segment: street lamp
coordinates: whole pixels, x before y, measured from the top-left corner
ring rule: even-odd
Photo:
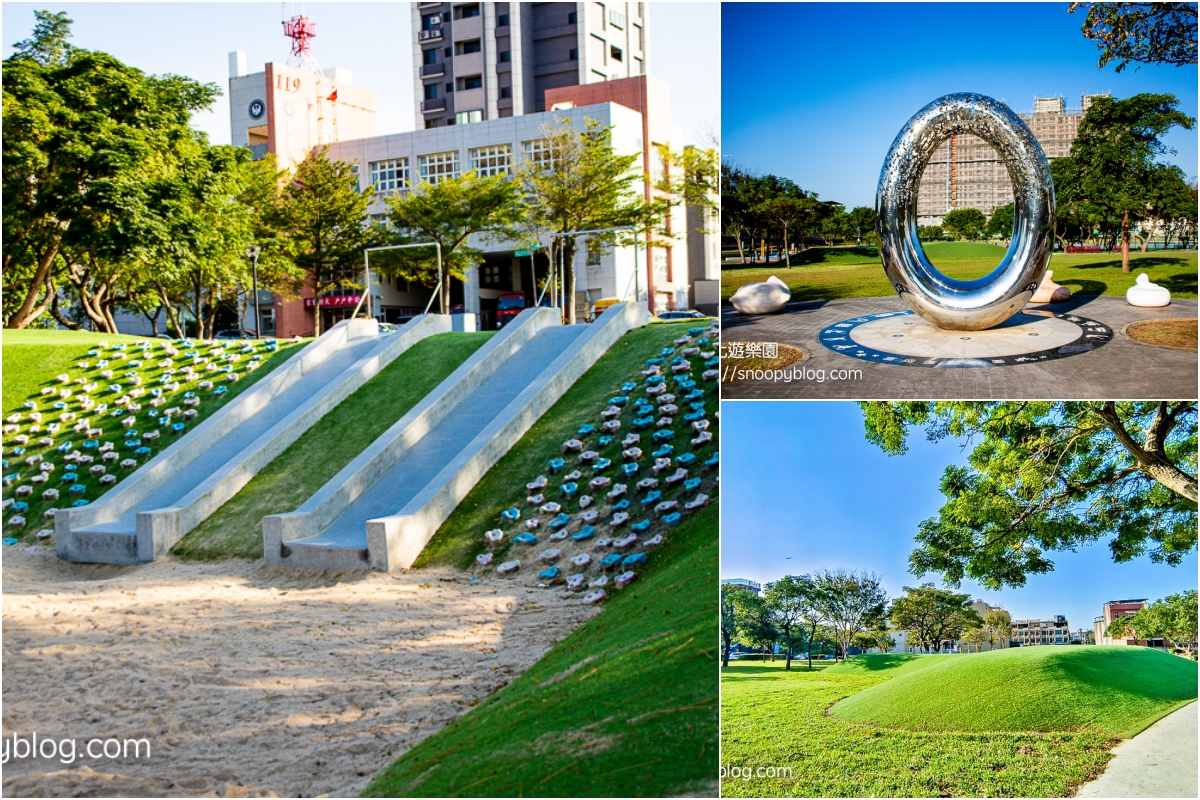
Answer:
[[[257,262],[261,251],[261,247],[257,245],[251,245],[246,248],[246,256],[252,260],[254,301],[256,318],[255,331],[256,339],[261,339],[261,316],[259,304],[259,295],[257,281]]]

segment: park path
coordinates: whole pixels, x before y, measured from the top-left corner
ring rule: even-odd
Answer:
[[[1082,786],[1076,797],[1137,798],[1162,797],[1179,798],[1198,797],[1197,764],[1198,705],[1194,702],[1161,719],[1133,738],[1122,742],[1113,751],[1115,756],[1099,778]]]

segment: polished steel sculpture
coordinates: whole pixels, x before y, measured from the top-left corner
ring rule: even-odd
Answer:
[[[994,327],[1020,311],[1038,287],[1050,259],[1053,244],[1055,201],[1049,165],[1036,139],[1023,120],[1002,103],[988,97],[971,93],[956,93],[936,99],[913,116],[896,137],[885,160],[878,185],[876,207],[881,259],[892,287],[914,312],[941,328],[955,330],[981,330]],[[918,239],[916,220],[917,192],[921,175],[937,147],[950,137],[963,134],[977,135],[993,146],[1007,167],[1013,183],[1015,220],[1011,242],[1000,264],[990,274],[975,280],[957,280],[947,277],[929,262]]]

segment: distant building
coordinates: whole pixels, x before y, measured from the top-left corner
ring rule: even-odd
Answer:
[[[1014,645],[1021,646],[1044,645],[1065,645],[1070,643],[1070,632],[1066,616],[1057,615],[1043,620],[1033,619],[1012,621],[1012,641]]]
[[[994,209],[1013,202],[1012,182],[1006,167],[993,147],[977,136],[961,135],[949,139],[936,149],[922,175],[917,198],[917,221],[919,226],[940,225],[946,213],[954,209],[975,208],[990,217]],[[1080,109],[1066,109],[1063,97],[1035,98],[1033,112],[1020,115],[1037,139],[1046,158],[1051,161],[1069,154],[1083,116],[1096,98],[1104,95],[1082,95]]]
[[[992,606],[984,601],[980,600],[976,600],[971,606],[972,610],[982,619],[991,613],[1005,610],[998,606]],[[1001,641],[997,641],[994,645],[985,642],[978,646],[981,652],[986,652],[995,649],[1002,649],[1006,648],[1011,644],[1007,638]],[[961,637],[955,644],[955,647],[960,653],[968,649],[973,650],[977,647],[975,644],[968,645]]]
[[[1107,601],[1103,607],[1103,612],[1101,616],[1095,618],[1093,630],[1096,644],[1111,645],[1132,645],[1162,648],[1167,646],[1167,641],[1161,638],[1149,640],[1143,640],[1123,637],[1119,638],[1113,638],[1106,633],[1108,626],[1117,618],[1132,616],[1149,605],[1149,601],[1145,599]]]
[[[733,578],[729,579],[723,579],[719,582],[723,585],[729,585],[745,587],[757,594],[761,594],[762,590],[761,584],[757,582],[741,578]]]

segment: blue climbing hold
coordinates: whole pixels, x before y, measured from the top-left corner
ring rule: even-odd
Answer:
[[[123,446],[127,449],[132,449],[137,447],[139,443],[139,439],[127,439],[123,441]]]
[[[27,510],[29,506],[27,502],[21,501],[17,501],[12,503],[10,507],[12,511],[17,512],[22,512]]]
[[[520,518],[520,513],[519,509],[514,507],[505,510],[501,512],[501,516],[505,521],[512,522],[518,521]]]
[[[658,490],[651,490],[641,501],[641,505],[652,505],[658,503],[662,498],[662,492]]]
[[[673,453],[673,445],[664,444],[651,454],[655,458],[660,458],[672,455]]]
[[[631,477],[635,475],[639,470],[639,466],[637,462],[630,462],[622,464],[621,469],[626,476]]]
[[[605,556],[599,563],[602,568],[606,568],[617,565],[622,560],[623,556],[616,553]]]
[[[628,567],[646,563],[646,555],[643,551],[638,553],[632,554],[625,557],[622,561],[622,567]]]
[[[706,409],[706,404],[702,402],[690,402],[689,407],[694,411],[702,411]]]
[[[613,436],[605,434],[607,435],[601,435],[598,439],[598,444],[600,447],[604,447],[610,444],[613,440]]]
[[[599,472],[604,470],[611,466],[612,461],[608,458],[598,458],[594,465],[593,470],[595,472]]]
[[[714,368],[719,367],[720,361],[719,357],[715,356],[714,357],[704,362],[704,366],[707,368]]]
[[[614,405],[619,407],[624,406],[628,403],[629,399],[627,396],[614,396],[609,399],[609,404]]]
[[[684,395],[683,399],[688,401],[695,400],[699,398],[704,396],[704,391],[698,388],[694,388],[685,395]]]
[[[596,432],[595,426],[591,424],[582,424],[579,428],[576,434],[578,438],[582,439]]]
[[[656,442],[665,442],[673,439],[675,435],[674,431],[668,428],[662,429],[655,432],[652,438]]]
[[[72,507],[82,507],[88,505],[89,501],[86,499],[78,499],[71,503]]]
[[[684,420],[689,422],[696,421],[702,419],[706,416],[706,411],[701,410],[686,414],[685,414],[683,418]]]
[[[647,428],[654,423],[654,418],[651,416],[636,417],[632,422],[631,425],[634,430],[639,430]]]
[[[70,486],[68,490],[70,494],[82,494],[86,492],[86,486],[82,484],[77,484]]]
[[[559,568],[556,566],[551,566],[546,569],[538,573],[538,578],[551,580],[559,576]]]
[[[64,472],[60,478],[60,483],[69,483],[76,482],[79,480],[76,472],[68,471]]]
[[[679,512],[672,512],[662,517],[663,522],[670,527],[674,527],[678,525],[682,517]]]
[[[135,457],[143,458],[151,454],[151,448],[144,446],[136,449],[134,453]]]
[[[18,539],[10,537],[0,540],[3,545],[8,546],[15,545],[18,543]]]
[[[660,356],[665,357],[675,354],[675,349],[672,347],[665,347],[660,349]]]
[[[690,492],[699,487],[703,480],[699,478],[690,478],[685,480],[683,486],[685,491]]]
[[[630,526],[631,529],[637,532],[642,532],[646,531],[649,527],[650,523],[650,519],[646,519],[636,523],[632,523]]]
[[[592,537],[595,532],[595,527],[588,525],[586,525],[574,534],[571,537],[573,541],[583,541]]]
[[[705,328],[699,327],[688,329],[687,334],[690,336],[694,336],[705,333]]]
[[[548,463],[549,470],[553,473],[557,473],[563,469],[565,465],[564,459],[560,458],[550,459]]]
[[[631,505],[631,501],[627,498],[623,498],[617,502],[612,505],[612,511],[622,511],[628,509]]]
[[[656,375],[646,378],[646,386],[652,386],[660,384],[665,382],[665,377],[661,375]]]
[[[99,447],[99,441],[95,440],[88,440],[83,442],[81,446],[85,449],[95,449]]]
[[[707,467],[711,467],[719,465],[719,452],[714,452],[712,456],[703,463]]]
[[[677,386],[682,390],[691,390],[696,388],[696,381],[689,379],[684,380],[677,380]]]
[[[68,441],[59,445],[56,450],[61,453],[66,453],[72,450],[73,448],[72,442]]]
[[[184,423],[180,422],[181,423],[175,423],[171,425],[172,431],[177,434],[182,433],[185,427]]]
[[[637,387],[637,383],[630,381],[622,383],[621,388],[622,392],[627,393],[633,392]]]
[[[526,545],[536,544],[537,539],[534,534],[527,532],[522,532],[514,536],[514,542],[521,544],[528,544]]]
[[[568,497],[572,497],[578,492],[578,484],[575,482],[569,482],[562,485],[560,489],[563,494]]]
[[[646,363],[647,366],[656,366],[664,364],[664,358],[659,357],[657,358],[652,358],[647,360]]]
[[[557,530],[569,524],[570,520],[570,515],[564,512],[560,512],[555,518],[555,519],[548,524],[548,528],[552,530]]]

